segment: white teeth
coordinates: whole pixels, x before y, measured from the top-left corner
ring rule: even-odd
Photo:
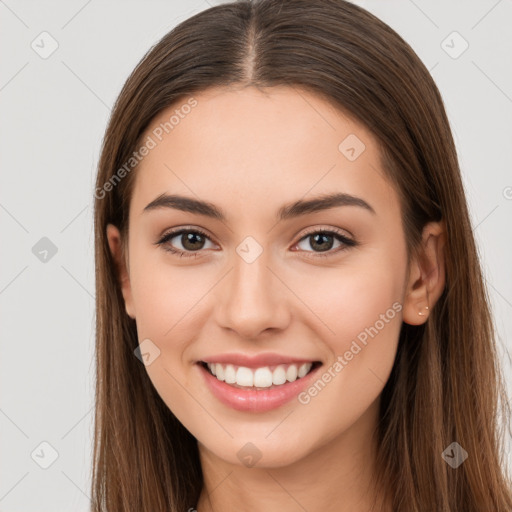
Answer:
[[[286,378],[286,371],[284,365],[279,365],[281,366],[276,367],[272,375],[272,381],[274,385],[280,385],[285,383],[287,379]]]
[[[224,369],[222,365],[223,364],[217,363],[216,365],[216,369],[215,373],[218,380],[223,381],[224,381]]]
[[[254,373],[254,387],[268,387],[272,386],[273,382],[273,374],[267,366],[263,368],[258,368]]]
[[[254,380],[254,375],[252,370],[248,368],[244,367],[239,367],[236,374],[236,383],[241,386],[253,386]]]
[[[297,366],[295,365],[290,365],[287,370],[286,373],[286,377],[289,382],[292,382],[296,380],[297,378],[298,373]]]
[[[206,363],[212,374],[216,376],[218,380],[224,381],[228,384],[234,384],[245,387],[268,388],[268,387],[281,385],[287,382],[292,382],[307,375],[312,367],[312,363],[304,363],[299,366],[297,364],[281,365],[276,366],[273,371],[268,366],[255,369],[244,367],[238,367],[231,364],[226,365],[219,363]]]
[[[228,364],[225,369],[224,378],[225,376],[225,382],[229,384],[237,383],[236,382],[236,372],[234,366],[230,364]]]
[[[311,368],[311,363],[303,363],[298,370],[298,377],[301,378],[305,376],[309,371]]]

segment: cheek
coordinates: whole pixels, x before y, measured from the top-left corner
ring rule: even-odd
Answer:
[[[300,286],[294,289],[300,297],[307,297],[307,304],[317,315],[315,331],[323,333],[323,341],[330,350],[332,358],[323,372],[330,391],[320,393],[321,383],[304,396],[304,403],[313,398],[319,406],[323,401],[326,408],[333,400],[343,405],[344,413],[335,419],[341,421],[349,411],[356,415],[376,399],[390,374],[394,362],[402,320],[402,293],[405,270],[405,257],[397,247],[396,252],[385,253],[381,251],[357,259],[328,272],[323,269],[300,279]]]
[[[151,254],[149,258],[141,254],[134,257],[131,272],[131,285],[133,299],[135,306],[137,326],[139,333],[139,337],[149,337],[153,336],[162,340],[170,337],[176,339],[175,332],[184,323],[188,323],[195,313],[195,308],[199,307],[201,299],[211,286],[212,276],[210,271],[199,266],[181,267],[174,266],[165,261],[165,256],[156,258]]]
[[[385,320],[394,320],[402,300],[403,277],[401,272],[394,270],[381,259],[366,262],[360,261],[354,265],[341,265],[336,269],[319,269],[306,273],[294,282],[294,290],[315,314],[318,321],[322,323],[334,349],[338,352],[343,351],[348,343],[381,319],[381,315],[386,316]]]
[[[165,265],[144,265],[142,260],[134,261],[132,276],[132,292],[135,305],[137,330],[139,342],[148,339],[157,346],[158,356],[146,368],[150,380],[167,407],[178,417],[187,428],[189,420],[205,411],[194,410],[195,400],[191,400],[191,395],[187,390],[190,385],[189,362],[185,357],[187,347],[196,338],[197,324],[194,320],[196,312],[199,311],[201,298],[207,292],[209,280],[200,278],[184,269],[178,269]]]
[[[393,368],[402,320],[399,283],[389,274],[367,268],[366,272],[358,273],[353,271],[324,283],[324,294],[317,294],[316,300],[308,304],[313,311],[318,311],[322,322],[328,326],[329,330],[317,327],[317,332],[325,333],[322,340],[332,353],[327,363],[318,376],[317,380],[298,397],[303,406],[300,410],[304,424],[310,423],[321,432],[323,441],[333,438],[359,421],[370,407],[378,399]],[[323,284],[317,280],[317,285]]]
[[[208,301],[208,293],[215,281],[212,270],[198,266],[183,267],[179,268],[162,261],[146,264],[144,258],[134,259],[131,276],[132,290],[136,313],[136,320],[139,343],[149,338],[158,348],[158,357],[145,368],[155,388],[169,408],[181,419],[191,413],[187,408],[191,408],[190,394],[186,391],[194,382],[189,371],[192,363],[189,354],[188,349],[200,335],[204,320],[204,306]],[[196,414],[202,414],[199,409]]]

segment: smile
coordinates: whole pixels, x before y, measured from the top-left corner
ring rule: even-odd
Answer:
[[[242,388],[265,389],[282,385],[288,382],[293,382],[307,375],[313,367],[313,362],[299,364],[293,363],[287,365],[283,364],[274,366],[265,366],[257,368],[250,368],[231,364],[213,363],[203,363],[214,377],[220,381],[238,388]]]
[[[203,376],[206,387],[215,398],[225,405],[238,411],[260,413],[276,409],[290,402],[314,381],[319,369],[322,365],[320,361],[293,363],[284,363],[274,366],[260,366],[251,368],[228,363],[208,363],[201,361],[195,365]]]

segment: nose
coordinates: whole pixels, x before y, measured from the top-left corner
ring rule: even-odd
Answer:
[[[225,276],[217,293],[216,317],[218,325],[222,328],[234,331],[239,337],[253,340],[259,337],[267,330],[282,330],[289,324],[290,314],[288,306],[289,292],[283,283],[269,266],[265,251],[254,261],[249,263],[235,253],[233,260],[233,266],[229,273]]]

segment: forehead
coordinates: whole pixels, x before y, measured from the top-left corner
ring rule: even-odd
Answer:
[[[391,186],[382,172],[377,141],[366,128],[341,110],[318,96],[300,89],[288,87],[273,87],[262,91],[252,87],[241,89],[214,88],[184,99],[163,110],[153,120],[143,136],[142,141],[150,141],[151,149],[138,166],[132,200],[133,207],[140,211],[157,196],[163,193],[181,193],[200,197],[214,203],[227,205],[226,210],[235,209],[238,215],[251,215],[262,209],[267,209],[305,196],[338,191],[372,198],[376,201],[396,199]]]

